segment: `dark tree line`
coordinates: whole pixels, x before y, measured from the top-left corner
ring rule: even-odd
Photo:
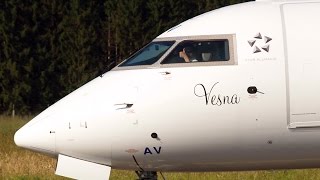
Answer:
[[[244,0],[191,0],[187,1],[177,0],[97,0],[94,1],[80,0],[59,1],[55,0],[42,0],[38,1],[24,0],[5,0],[0,2],[0,114],[6,114],[12,110],[14,105],[18,114],[37,113],[83,84],[97,76],[101,73],[109,70],[129,55],[164,31],[181,22],[204,12],[235,3],[244,2]]]

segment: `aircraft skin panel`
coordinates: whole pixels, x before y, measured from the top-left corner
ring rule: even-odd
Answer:
[[[65,176],[70,178],[81,179],[93,179],[98,180],[109,179],[111,169],[110,167],[94,163],[85,161],[78,159],[59,154],[56,172],[57,175]]]
[[[317,20],[320,15],[319,9],[320,7],[320,3],[307,3],[303,4],[287,4],[283,6],[284,21],[286,26],[286,30],[288,66],[288,73],[290,100],[290,127],[294,128],[297,127],[320,127],[320,97],[317,95],[320,90],[319,81],[320,83],[320,77],[319,68],[320,64],[319,59],[320,59],[318,43],[320,38],[314,33],[320,31],[320,26],[313,22]],[[297,10],[306,12],[298,16],[293,12]],[[300,26],[303,22],[304,26]]]
[[[156,72],[146,71],[149,74],[144,76],[143,82],[148,82],[151,86],[138,89],[145,99],[138,99],[144,104],[138,104],[134,107],[139,120],[137,126],[143,132],[139,137],[136,129],[133,134],[138,138],[134,141],[132,136],[123,138],[129,138],[133,144],[126,148],[138,150],[134,154],[141,166],[147,167],[151,164],[156,165],[157,159],[161,159],[158,166],[161,167],[165,164],[171,164],[175,158],[177,164],[182,164],[191,163],[193,158],[200,160],[203,156],[203,164],[211,162],[225,162],[225,156],[221,155],[230,152],[230,161],[247,161],[253,153],[257,154],[257,150],[270,147],[268,142],[276,136],[275,132],[277,132],[271,124],[276,119],[286,131],[286,121],[279,122],[279,117],[274,116],[262,118],[262,114],[267,110],[274,108],[275,111],[283,109],[283,119],[285,120],[285,98],[282,103],[275,103],[272,107],[260,108],[252,107],[252,112],[258,112],[250,115],[242,113],[244,108],[247,107],[246,103],[255,102],[259,105],[259,100],[265,103],[268,102],[268,98],[262,96],[251,98],[246,91],[248,86],[242,85],[241,79],[236,83],[229,81],[231,77],[218,77],[222,70],[217,69],[216,73],[212,73],[212,67],[205,67],[201,69],[202,75],[211,75],[213,80],[203,80],[202,76],[194,76],[189,79],[183,78],[182,74],[197,75],[193,71],[200,70],[196,68],[176,69],[170,69],[171,75],[171,80],[167,80]],[[197,85],[202,82],[208,92],[214,84],[210,97],[221,95],[230,96],[235,95],[240,98],[239,103],[218,105],[206,104],[205,97],[201,97],[195,96],[194,87],[199,88],[197,94],[201,96],[204,91]],[[112,159],[123,158],[127,152],[119,149],[114,149]],[[151,132],[156,132],[161,140],[155,140],[150,137]],[[189,155],[190,157],[184,161],[176,159],[182,155]],[[249,139],[251,133],[255,134],[255,132],[263,134],[260,138],[253,136]],[[144,139],[145,144],[140,145],[134,143],[139,139]],[[253,150],[248,154],[239,154],[239,150],[245,152],[249,149]],[[139,114],[139,108],[150,113],[145,113]],[[261,155],[270,153],[268,151],[260,150]],[[153,148],[159,149],[161,146],[161,154],[157,153]],[[162,99],[154,98],[155,94],[159,95]],[[117,162],[113,161],[113,166],[118,167]],[[175,82],[180,82],[178,87],[174,86]],[[158,119],[154,114],[162,114]],[[178,94],[173,99],[171,94]],[[158,82],[155,85],[148,81]],[[132,162],[131,167],[137,166]],[[239,71],[239,75],[246,73]],[[197,131],[197,138],[193,136]],[[163,78],[161,83],[158,78]],[[269,95],[273,92],[268,90]],[[159,108],[152,108],[157,105]],[[219,82],[215,80],[219,78]],[[123,167],[123,163],[119,166]]]

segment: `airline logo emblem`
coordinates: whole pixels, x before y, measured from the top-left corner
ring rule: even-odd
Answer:
[[[258,33],[250,40],[248,40],[248,44],[253,48],[253,53],[259,53],[263,51],[268,53],[270,50],[270,43],[268,42],[272,41],[272,38],[267,36],[262,36],[260,32]]]

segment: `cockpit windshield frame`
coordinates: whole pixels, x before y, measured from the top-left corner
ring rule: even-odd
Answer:
[[[234,65],[238,65],[237,52],[236,39],[236,35],[234,34],[224,34],[220,35],[210,35],[188,36],[173,37],[163,38],[158,38],[154,39],[151,43],[156,42],[174,42],[174,44],[169,48],[162,55],[155,63],[148,65],[125,66],[121,65],[126,62],[127,61],[125,61],[113,69],[114,70],[140,69],[159,68],[181,67],[204,66],[215,66]],[[199,62],[181,63],[164,63],[164,60],[180,45],[187,41],[199,42],[206,41],[223,41],[227,42],[228,58],[229,59],[218,61],[209,61],[205,62],[203,61]],[[143,48],[141,49],[143,49],[148,46],[148,45]],[[140,49],[138,52],[141,51]]]

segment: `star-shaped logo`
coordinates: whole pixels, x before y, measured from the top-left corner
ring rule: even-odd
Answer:
[[[258,53],[262,52],[263,49],[265,52],[269,52],[270,50],[270,46],[269,42],[272,41],[272,38],[267,36],[262,36],[260,32],[256,34],[253,38],[253,40],[248,40],[249,45],[253,48],[253,53]],[[263,41],[262,43],[260,42]],[[257,45],[258,44],[260,45]]]

